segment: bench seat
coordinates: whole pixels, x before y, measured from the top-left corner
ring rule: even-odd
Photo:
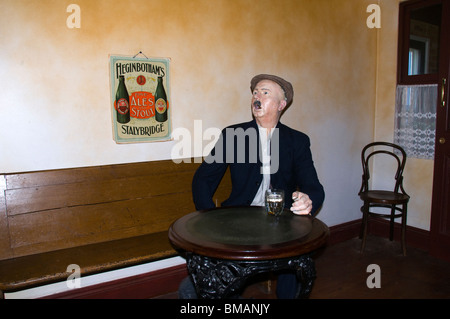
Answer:
[[[0,261],[0,290],[4,292],[11,292],[42,285],[66,280],[71,273],[67,271],[67,267],[72,264],[80,266],[81,276],[85,276],[153,261],[178,255],[168,241],[167,232],[161,232],[129,238],[81,246],[14,258]]]
[[[154,261],[178,255],[169,243],[167,231],[175,220],[195,210],[191,188],[192,178],[199,165],[199,160],[190,159],[177,164],[170,160],[29,172],[0,174],[0,298],[6,293],[66,280],[73,272],[66,272],[69,265],[74,264],[80,266],[80,276],[85,276]],[[229,170],[212,199],[218,204],[228,197],[231,191]]]

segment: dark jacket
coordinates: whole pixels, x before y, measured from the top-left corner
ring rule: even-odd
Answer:
[[[225,128],[211,153],[203,162],[194,175],[192,186],[194,204],[197,210],[207,209],[216,207],[212,198],[228,166],[230,167],[232,190],[229,198],[222,203],[223,206],[250,205],[262,181],[261,164],[259,153],[259,138],[258,127],[255,120],[249,122],[233,125]],[[303,133],[292,129],[278,122],[277,127],[279,146],[273,145],[276,140],[276,136],[272,136],[271,155],[271,187],[285,190],[285,207],[289,209],[292,204],[291,194],[297,190],[308,194],[313,203],[311,214],[315,214],[324,201],[324,191],[316,173],[311,154],[309,137]],[[278,154],[278,163],[276,163],[276,154]]]

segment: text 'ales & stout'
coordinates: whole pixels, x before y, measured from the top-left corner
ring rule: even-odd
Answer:
[[[158,80],[157,87],[155,93],[155,117],[156,121],[161,122],[165,122],[167,119],[167,98],[165,90],[163,84],[163,78],[159,75]]]
[[[124,76],[122,75],[120,76],[119,77],[119,82],[118,87],[116,93],[116,106],[117,122],[122,123],[128,123],[130,120],[130,109],[129,96],[125,83]]]

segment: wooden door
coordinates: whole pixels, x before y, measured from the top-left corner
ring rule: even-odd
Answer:
[[[438,96],[436,108],[436,134],[431,219],[430,234],[430,254],[450,261],[450,108],[449,90],[450,86],[450,0],[408,0],[400,3],[398,78],[398,84],[414,85],[423,84],[437,84],[438,90]]]
[[[430,253],[436,256],[450,261],[450,107],[449,91],[450,55],[450,1],[442,1],[442,11],[440,45],[440,54],[438,86],[438,99],[436,123],[436,134],[435,153],[432,206],[431,225],[431,238]]]

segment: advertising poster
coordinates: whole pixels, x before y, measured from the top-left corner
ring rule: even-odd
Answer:
[[[116,56],[110,56],[111,112],[112,110],[113,135],[116,143],[137,143],[142,142],[165,141],[171,139],[170,83],[169,78],[169,59],[163,58],[143,58]]]

